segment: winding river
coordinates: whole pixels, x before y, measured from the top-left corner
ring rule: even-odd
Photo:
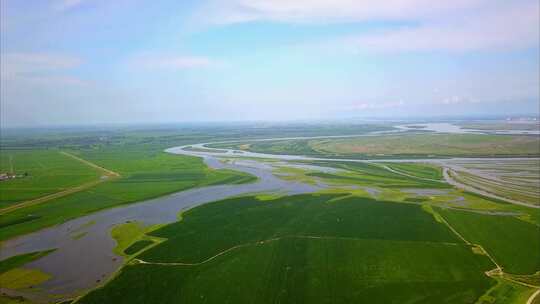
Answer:
[[[20,254],[51,249],[57,249],[49,255],[25,265],[25,267],[37,269],[51,275],[51,279],[37,287],[48,295],[66,295],[66,298],[92,288],[110,278],[112,274],[123,265],[123,258],[114,254],[113,249],[116,245],[110,234],[111,227],[130,221],[138,221],[148,225],[176,222],[178,212],[205,203],[245,194],[267,192],[278,192],[291,195],[295,194],[315,192],[324,188],[324,184],[313,185],[281,179],[273,174],[274,165],[258,161],[257,159],[269,159],[287,161],[314,161],[377,162],[381,161],[350,159],[334,159],[310,157],[295,155],[277,155],[225,149],[212,149],[203,144],[192,145],[172,148],[165,150],[170,153],[202,157],[208,166],[217,169],[231,169],[251,174],[259,178],[256,182],[248,184],[210,186],[192,189],[147,201],[105,210],[71,220],[63,224],[48,228],[4,242],[0,255],[0,260]],[[444,164],[452,159],[396,159],[383,162],[428,162]],[[352,137],[357,135],[329,136],[332,137]],[[229,158],[228,162],[219,161],[222,157]],[[333,170],[321,166],[320,170]],[[460,157],[459,161],[468,160]],[[75,238],[74,234],[83,235]],[[292,166],[302,166],[300,163]],[[7,289],[2,291],[8,293]]]

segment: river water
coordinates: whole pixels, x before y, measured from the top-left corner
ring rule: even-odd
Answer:
[[[248,184],[211,186],[187,190],[170,195],[142,202],[101,211],[4,242],[0,255],[0,260],[24,253],[52,249],[57,249],[52,253],[24,266],[37,269],[49,274],[53,277],[38,287],[47,294],[71,295],[94,287],[106,280],[123,264],[123,258],[112,253],[116,244],[110,234],[111,227],[130,221],[138,221],[148,225],[175,222],[180,211],[202,204],[234,196],[265,192],[278,192],[289,195],[314,192],[326,187],[322,184],[314,185],[280,179],[271,172],[274,168],[288,165],[284,161],[310,161],[323,160],[327,161],[332,159],[311,157],[296,155],[276,155],[241,151],[229,149],[221,149],[217,152],[185,150],[188,146],[166,149],[168,153],[182,154],[202,157],[208,166],[217,169],[231,169],[251,174],[259,178],[256,182]],[[428,128],[436,132],[455,133],[467,133],[448,126],[439,124],[434,127],[432,123]],[[384,162],[438,162],[442,164],[449,159],[400,159],[396,160],[384,160]],[[279,160],[283,161],[274,164],[259,162],[257,158]],[[317,169],[330,172],[335,169],[307,165],[306,169]],[[333,159],[337,161],[366,162],[374,162],[369,160],[347,159]],[[205,144],[189,145],[189,147],[208,149]],[[234,160],[227,162],[220,162],[219,157],[226,157]],[[331,136],[332,137],[353,137],[359,135]],[[295,163],[293,167],[304,166]],[[79,238],[73,236],[85,234]]]
[[[248,184],[211,186],[187,190],[163,197],[143,202],[106,210],[82,217],[5,242],[0,253],[0,260],[19,254],[56,248],[54,252],[42,258],[25,265],[25,267],[37,269],[52,275],[51,279],[39,286],[47,293],[68,295],[94,287],[100,282],[109,278],[123,263],[122,257],[114,255],[113,249],[116,245],[110,234],[111,228],[115,225],[131,221],[139,221],[145,224],[171,223],[177,220],[177,216],[180,211],[205,203],[243,194],[266,192],[277,192],[291,195],[296,194],[314,192],[321,189],[324,185],[314,185],[282,180],[272,174],[272,167],[255,161],[246,160],[223,163],[212,157],[204,156],[206,164],[212,168],[237,170],[254,175],[259,179],[255,182]],[[76,234],[85,233],[81,238],[72,237]]]

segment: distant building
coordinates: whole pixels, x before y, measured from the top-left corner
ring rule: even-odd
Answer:
[[[15,174],[9,173],[0,173],[0,181],[3,181],[16,178],[17,176]]]

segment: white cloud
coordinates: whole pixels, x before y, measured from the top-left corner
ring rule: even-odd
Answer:
[[[489,3],[493,1],[481,0],[465,0],[443,1],[421,0],[396,0],[378,1],[356,0],[298,0],[294,1],[286,0],[213,0],[203,10],[200,15],[205,17],[210,23],[219,24],[225,24],[259,20],[286,22],[328,22],[361,21],[376,19],[404,19],[408,20],[424,16],[442,14],[466,8],[474,8],[483,3]]]
[[[315,23],[385,21],[409,21],[415,25],[405,28],[392,28],[388,27],[350,37],[335,39],[328,43],[334,48],[347,47],[362,50],[398,52],[443,50],[441,51],[462,52],[480,50],[519,49],[538,46],[539,36],[539,2],[535,0],[500,1],[496,0],[457,0],[453,1],[407,0],[372,1],[352,0],[299,0],[295,1],[281,0],[244,0],[222,1],[213,1],[197,14],[195,18],[209,24],[219,25],[255,21],[264,21],[290,23]]]
[[[79,58],[69,56],[38,53],[6,53],[4,54],[0,54],[1,62],[1,73],[2,77],[7,77],[31,73],[68,69],[79,66],[82,62]]]
[[[16,81],[22,84],[52,84],[75,85],[82,85],[84,81],[69,75],[69,71],[81,65],[83,61],[76,57],[63,55],[39,53],[6,53],[0,55],[1,62],[0,69],[0,79],[3,81]]]
[[[476,14],[474,17],[463,17],[436,23],[432,23],[417,27],[387,31],[350,38],[348,42],[355,44],[359,49],[377,51],[397,52],[406,51],[429,51],[434,50],[453,51],[500,50],[518,49],[537,46],[539,38],[539,2],[529,2],[524,4],[505,7]]]

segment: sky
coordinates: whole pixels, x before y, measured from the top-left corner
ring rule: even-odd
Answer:
[[[356,0],[159,0],[151,1],[129,0],[0,0],[0,122],[2,127],[120,123],[141,123],[264,120],[342,119],[364,117],[400,118],[438,116],[539,114],[539,0],[533,0],[396,0],[378,1]]]

